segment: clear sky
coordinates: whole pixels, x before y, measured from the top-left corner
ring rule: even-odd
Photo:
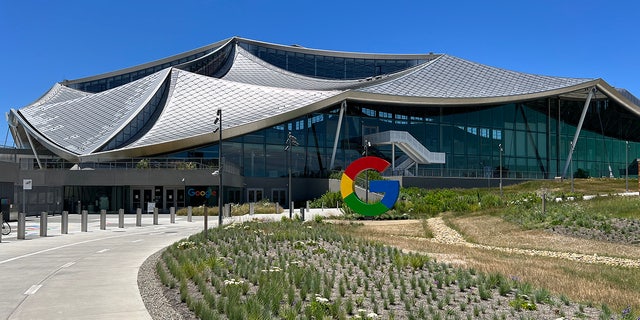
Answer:
[[[104,1],[82,0],[0,0],[0,66],[3,74],[0,78],[0,111],[4,114],[11,108],[20,108],[36,100],[57,82],[105,73],[167,57],[235,36],[280,44],[294,44],[317,49],[374,53],[444,53],[487,65],[523,72],[556,76],[602,78],[614,87],[625,88],[640,97],[640,1],[632,0],[593,1],[589,0],[506,0],[388,1],[368,0],[364,1],[334,0],[310,1],[208,0],[114,0]],[[8,125],[4,117],[0,121],[0,145],[4,144]]]

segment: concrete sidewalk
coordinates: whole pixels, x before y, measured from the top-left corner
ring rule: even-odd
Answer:
[[[193,217],[193,222],[187,222],[187,217],[177,216],[175,225],[169,222],[169,215],[159,215],[159,225],[153,225],[151,215],[143,215],[143,227],[135,227],[135,215],[126,215],[124,228],[118,228],[118,215],[108,215],[106,230],[99,230],[99,215],[90,215],[88,232],[80,232],[79,215],[70,215],[69,235],[60,235],[60,216],[48,218],[48,237],[39,237],[39,220],[35,217],[30,217],[27,222],[28,229],[26,240],[16,240],[16,227],[10,236],[4,236],[0,245],[0,319],[151,319],[143,303],[137,284],[137,276],[140,266],[150,255],[179,240],[203,230],[203,217]],[[225,219],[224,224],[255,219],[266,220],[278,220],[289,215],[288,209],[282,214],[242,216]],[[306,220],[311,220],[316,215],[330,216],[341,214],[335,209],[315,209],[305,215]],[[209,227],[217,227],[217,217],[209,217]]]
[[[49,217],[48,237],[38,237],[38,220],[32,217],[27,224],[37,228],[27,233],[27,240],[15,240],[15,230],[12,237],[4,237],[0,247],[0,319],[151,319],[141,299],[137,284],[137,274],[140,266],[148,256],[172,243],[202,230],[203,225],[201,218],[194,217],[194,222],[187,222],[185,217],[176,217],[176,224],[169,224],[169,215],[160,215],[159,225],[152,225],[150,216],[143,218],[143,227],[135,227],[135,215],[132,224],[126,224],[124,229],[117,228],[118,216],[109,215],[107,230],[99,230],[99,215],[90,215],[89,232],[79,233],[79,223],[73,223],[75,217],[70,215],[70,235],[61,235],[59,231],[59,217]]]

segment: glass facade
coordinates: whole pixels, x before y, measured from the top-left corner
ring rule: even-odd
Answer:
[[[359,79],[397,72],[423,63],[429,61],[426,59],[379,59],[349,58],[288,51],[241,42],[239,45],[249,52],[263,60],[282,69],[296,73],[314,77],[333,79]]]
[[[499,144],[503,147],[502,160],[505,178],[532,179],[547,179],[562,175],[569,150],[584,103],[578,100],[541,99],[534,101],[481,107],[449,106],[395,106],[380,104],[349,103],[341,126],[333,169],[330,165],[340,109],[336,106],[265,129],[250,133],[224,142],[224,160],[240,168],[241,174],[248,177],[287,177],[289,152],[284,149],[289,131],[296,137],[300,145],[291,151],[292,175],[300,177],[326,177],[334,170],[342,170],[363,153],[363,135],[391,130],[408,132],[432,152],[446,153],[446,164],[418,165],[417,176],[466,177],[489,177],[495,175],[500,162]],[[619,125],[606,121],[612,116],[604,114],[605,104],[608,112],[616,112],[615,116],[632,121],[629,126],[640,127],[640,122],[630,115],[626,117],[622,109],[603,100],[592,101],[573,155],[573,170],[583,169],[593,177],[624,177],[625,166],[631,164],[638,146],[636,135],[619,129]],[[392,145],[375,145],[368,148],[369,154],[379,156],[392,163]],[[178,157],[198,155],[217,158],[217,145],[172,155]],[[404,154],[399,148],[395,148],[396,165]],[[416,174],[415,168],[409,173],[396,171],[395,175]],[[626,140],[630,140],[627,152]]]

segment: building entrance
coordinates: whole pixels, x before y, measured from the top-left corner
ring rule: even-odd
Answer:
[[[153,188],[140,188],[132,187],[132,212],[139,208],[142,209],[143,213],[147,212],[147,206],[149,202],[155,202],[153,196]]]

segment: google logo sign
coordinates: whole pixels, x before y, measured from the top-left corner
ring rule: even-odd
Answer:
[[[192,188],[191,188],[187,190],[187,194],[192,197],[204,197],[208,199],[209,198],[212,196],[216,196],[216,191],[206,190],[207,191],[201,190],[196,190]]]
[[[395,203],[399,195],[400,186],[398,181],[388,181],[376,180],[370,181],[370,191],[375,192],[380,192],[384,193],[383,198],[378,202],[370,204],[366,203],[359,199],[355,192],[355,179],[358,174],[367,169],[373,169],[381,173],[391,164],[388,161],[374,156],[369,156],[360,158],[350,164],[346,169],[341,178],[341,194],[345,203],[353,210],[358,213],[365,216],[377,216],[391,209]]]

